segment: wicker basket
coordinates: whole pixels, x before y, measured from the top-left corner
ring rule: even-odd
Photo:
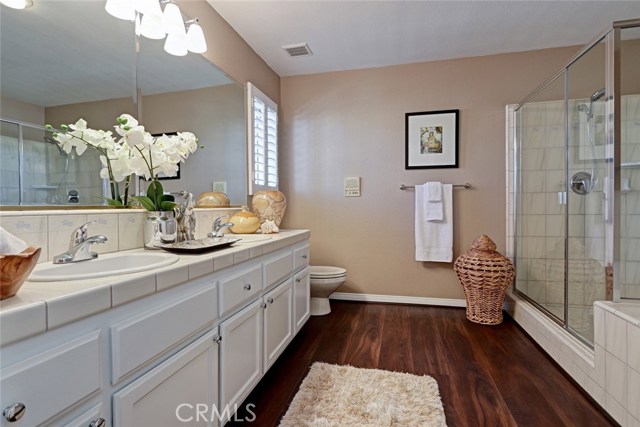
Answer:
[[[455,261],[454,268],[459,279],[463,286],[467,302],[466,313],[468,319],[474,322],[487,325],[494,325],[499,324],[503,321],[502,307],[507,289],[515,275],[515,269],[510,260],[497,252],[495,243],[486,235],[482,235],[473,242],[469,251],[459,256]]]

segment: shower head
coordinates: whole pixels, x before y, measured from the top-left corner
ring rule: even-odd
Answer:
[[[68,155],[67,154],[63,149],[60,143],[51,137],[49,136],[44,136],[43,139],[44,142],[54,145],[59,150],[60,154],[66,157]]]
[[[591,102],[595,102],[596,101],[605,95],[605,88],[601,88],[603,89],[598,90],[591,95],[590,100]]]

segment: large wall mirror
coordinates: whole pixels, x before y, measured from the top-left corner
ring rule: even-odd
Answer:
[[[191,53],[182,57],[173,56],[163,51],[163,40],[149,40],[141,36],[137,55],[134,23],[114,18],[105,11],[103,1],[35,1],[29,9],[15,10],[2,6],[0,17],[0,117],[0,205],[100,205],[106,188],[99,176],[100,163],[97,154],[88,150],[81,156],[63,153],[42,127],[46,124],[57,126],[84,118],[92,128],[111,130],[118,115],[128,113],[138,117],[142,125],[153,134],[189,131],[197,135],[203,147],[181,165],[180,178],[162,182],[167,191],[187,190],[195,194],[211,190],[214,182],[225,188],[232,204],[245,204],[247,195],[245,102],[243,87],[229,78],[202,55]],[[68,196],[77,191],[79,202]]]

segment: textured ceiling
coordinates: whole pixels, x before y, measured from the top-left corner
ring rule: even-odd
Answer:
[[[347,1],[291,0],[245,1],[206,0],[280,76],[284,76],[373,67],[566,46],[586,44],[617,20],[640,18],[640,1],[391,1]],[[314,55],[290,58],[281,46],[307,42]]]

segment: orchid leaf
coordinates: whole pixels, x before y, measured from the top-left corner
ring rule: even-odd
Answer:
[[[165,211],[171,211],[178,205],[174,202],[170,201],[164,201],[160,203],[160,210]]]
[[[155,211],[157,210],[155,204],[149,197],[143,196],[132,196],[132,200],[133,199],[148,211]]]

